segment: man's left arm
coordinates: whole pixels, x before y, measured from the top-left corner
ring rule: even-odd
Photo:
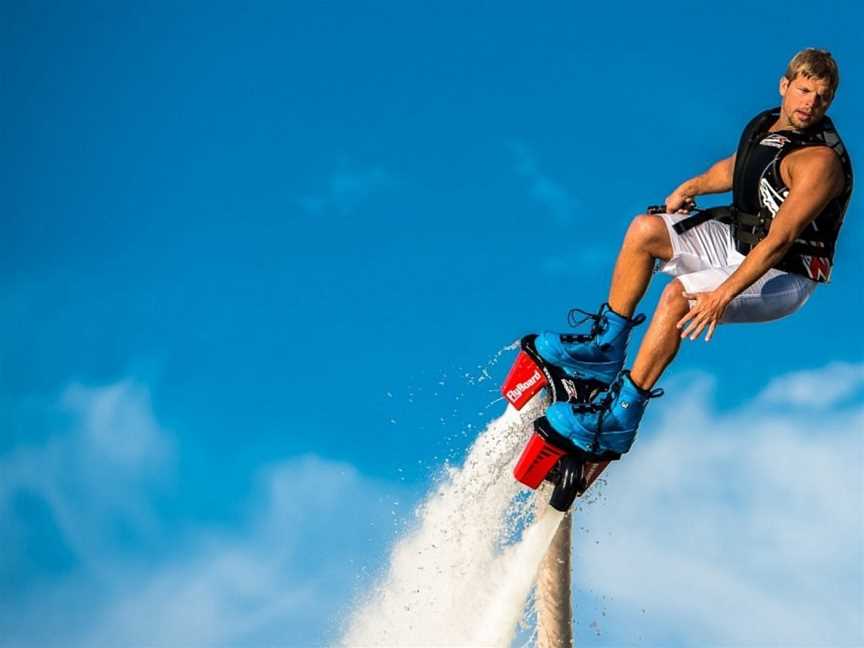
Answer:
[[[729,303],[783,258],[806,225],[816,218],[828,203],[843,190],[845,180],[841,164],[835,153],[829,148],[820,146],[799,150],[787,156],[788,187],[790,192],[773,219],[767,235],[747,255],[737,270],[715,290],[702,293],[683,293],[687,297],[695,302],[689,311],[678,323],[682,338],[696,339],[707,325],[706,341],[710,340]]]

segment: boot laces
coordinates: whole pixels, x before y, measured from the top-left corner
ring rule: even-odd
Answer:
[[[608,304],[604,303],[596,314],[577,308],[572,308],[568,313],[568,324],[575,328],[590,320],[594,320],[589,333],[575,334],[565,334],[561,336],[563,342],[568,343],[576,342],[579,343],[586,343],[595,339],[603,333],[608,327],[608,320],[605,313],[608,308]],[[585,315],[580,319],[578,314]]]
[[[592,440],[591,451],[594,454],[598,454],[600,450],[600,439],[602,435],[604,423],[606,418],[611,411],[611,406],[620,393],[624,379],[624,374],[630,372],[621,372],[612,384],[610,384],[606,391],[597,395],[593,401],[584,405],[577,405],[573,408],[579,413],[596,413],[598,418],[596,431]],[[655,388],[646,393],[647,399],[656,398],[662,396],[665,391],[661,388]]]

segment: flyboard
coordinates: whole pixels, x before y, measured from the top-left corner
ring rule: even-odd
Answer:
[[[533,422],[533,431],[514,468],[514,475],[517,480],[532,489],[536,489],[546,480],[554,485],[549,504],[555,509],[564,512],[568,511],[576,498],[585,493],[611,461],[619,459],[620,455],[609,451],[599,454],[588,453],[578,447],[567,437],[555,431],[545,417],[541,416]],[[591,407],[606,385],[594,380],[583,380],[571,377],[558,367],[544,361],[534,347],[535,333],[521,338],[519,353],[501,389],[502,395],[514,408],[521,411],[535,398],[546,396],[550,402],[568,402],[577,407]]]

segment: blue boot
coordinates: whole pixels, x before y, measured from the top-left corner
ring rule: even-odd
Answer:
[[[547,420],[555,431],[570,438],[577,446],[589,454],[600,455],[607,451],[623,454],[629,450],[634,440],[648,400],[663,395],[663,389],[643,390],[633,383],[628,371],[622,371],[599,401],[585,405],[576,405],[564,402],[556,402],[549,406],[545,414]]]
[[[594,320],[589,334],[560,334],[545,332],[537,336],[534,344],[539,355],[548,362],[562,368],[572,377],[597,380],[606,384],[610,384],[623,367],[631,329],[645,320],[643,313],[631,319],[613,312],[607,303],[602,305],[597,314],[587,313],[579,309],[572,309],[567,317],[571,326],[576,326],[589,319]],[[575,313],[582,313],[588,316],[577,321]]]

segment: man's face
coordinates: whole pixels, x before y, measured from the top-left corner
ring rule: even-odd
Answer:
[[[783,77],[780,83],[780,93],[782,97],[782,114],[786,121],[795,129],[803,129],[816,123],[823,118],[833,98],[828,81],[820,79],[809,78],[799,74],[791,81]]]

